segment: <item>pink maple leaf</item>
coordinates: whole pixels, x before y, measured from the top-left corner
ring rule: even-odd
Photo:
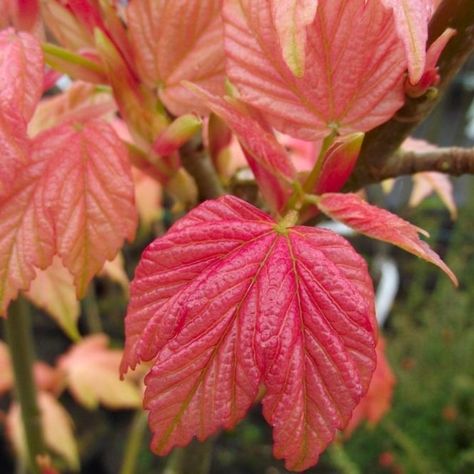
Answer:
[[[336,430],[344,427],[368,385],[374,366],[373,292],[366,265],[345,240],[330,231],[278,225],[266,214],[235,197],[224,197],[201,205],[175,224],[167,234],[150,245],[143,255],[131,287],[131,300],[126,321],[126,347],[122,365],[122,373],[144,360],[153,360],[153,366],[146,378],[145,407],[150,411],[149,422],[154,433],[152,447],[158,454],[166,454],[175,446],[184,446],[196,435],[201,441],[220,428],[233,428],[255,401],[261,384],[266,388],[262,402],[265,419],[274,427],[274,456],[285,459],[288,469],[303,470],[316,463],[319,454],[334,437]]]
[[[302,77],[295,77],[282,55],[278,27],[274,25],[271,3],[265,0],[227,0],[224,6],[225,44],[228,75],[239,90],[243,99],[263,111],[272,125],[280,131],[305,140],[316,140],[326,135],[336,128],[343,134],[353,132],[365,132],[386,121],[401,107],[404,101],[403,80],[406,63],[404,48],[396,30],[392,11],[384,6],[380,0],[320,0],[314,21],[306,27],[305,67]]]

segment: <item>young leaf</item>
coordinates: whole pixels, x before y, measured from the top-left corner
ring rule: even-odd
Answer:
[[[373,292],[365,264],[344,239],[329,231],[302,227],[287,228],[252,206],[234,197],[224,197],[218,200],[204,203],[175,224],[167,234],[150,245],[144,254],[131,287],[131,301],[126,321],[126,349],[122,363],[122,373],[143,360],[153,360],[153,367],[146,378],[145,406],[150,412],[149,422],[154,434],[151,447],[159,454],[167,454],[175,445],[184,446],[196,435],[201,441],[222,427],[231,428],[243,417],[257,396],[261,383],[267,389],[263,401],[265,418],[274,427],[275,451],[276,457],[285,458],[289,469],[302,470],[314,464],[320,453],[333,438],[337,429],[342,429],[367,387],[374,367],[373,299],[365,299]]]
[[[96,409],[100,403],[112,409],[137,408],[141,405],[141,398],[138,386],[130,381],[120,381],[118,374],[122,351],[107,349],[108,341],[107,335],[97,334],[86,338],[74,345],[68,353],[60,357],[57,365],[66,375],[66,385],[78,402],[90,409]]]
[[[243,149],[246,158],[259,184],[260,189],[268,204],[274,209],[278,211],[283,208],[292,191],[291,183],[296,180],[296,172],[285,150],[278,142],[269,126],[256,110],[253,110],[240,101],[228,97],[223,99],[215,96],[192,84],[186,84],[216,115],[222,118],[236,135]]]
[[[438,195],[449,211],[452,219],[455,220],[457,217],[457,206],[454,198],[453,187],[449,177],[443,173],[433,172],[424,172],[420,173],[416,173],[413,177],[414,186],[409,201],[409,206],[416,207],[427,197],[434,192]]]
[[[127,15],[130,37],[138,68],[143,79],[149,86],[158,89],[161,100],[173,114],[178,115],[194,111],[205,113],[205,109],[196,107],[194,96],[180,84],[182,80],[189,80],[219,95],[224,92],[224,54],[221,13],[223,0],[131,0],[127,9]]]
[[[83,125],[77,126],[66,124],[39,135],[35,143],[35,152],[48,162],[48,168],[43,178],[44,182],[43,201],[54,223],[57,251],[64,264],[73,275],[78,296],[82,297],[91,278],[101,270],[106,260],[113,260],[125,239],[132,240],[134,236],[137,220],[134,198],[133,184],[126,149],[109,125],[100,120],[92,120]]]
[[[336,128],[343,134],[353,132],[365,132],[388,120],[404,103],[403,74],[407,66],[403,46],[397,35],[392,12],[378,0],[320,0],[314,22],[306,27],[305,73],[299,78],[290,70],[280,52],[279,38],[274,26],[270,2],[263,0],[227,0],[224,7],[225,41],[228,75],[240,92],[243,99],[263,111],[274,127],[283,132],[305,140],[316,140],[325,136]]]
[[[382,0],[382,3],[394,11],[396,25],[399,35],[403,42],[408,60],[408,65],[410,84],[416,84],[421,78],[425,69],[427,38],[428,40],[428,27],[429,21],[433,12],[433,0]]]
[[[75,81],[70,88],[65,91],[50,98],[42,100],[38,106],[28,126],[28,131],[30,136],[34,136],[45,130],[61,123],[84,122],[93,118],[99,118],[107,114],[116,113],[117,107],[110,92],[105,92],[95,85],[79,81]]]
[[[72,340],[78,340],[80,337],[77,327],[77,321],[80,311],[80,307],[76,297],[73,278],[69,271],[63,265],[57,255],[53,260],[52,265],[45,270],[39,270],[31,284],[30,288],[27,294],[28,298],[37,306],[41,308],[49,314]]]
[[[321,211],[336,220],[340,221],[355,230],[372,238],[384,241],[397,246],[437,266],[445,272],[456,286],[457,278],[436,253],[430,248],[428,244],[419,238],[419,233],[426,234],[426,232],[395,215],[385,210],[371,205],[355,194],[347,194],[329,193],[321,196],[318,205]]]
[[[26,290],[35,276],[35,268],[44,269],[50,265],[54,254],[58,254],[69,271],[73,274],[78,296],[83,295],[89,281],[102,267],[106,260],[114,259],[125,238],[133,238],[136,225],[136,211],[134,205],[133,185],[125,148],[110,127],[102,121],[92,120],[81,126],[65,124],[39,135],[33,142],[31,155],[8,192],[0,196],[0,313],[4,314],[10,300],[15,298],[19,290]]]
[[[23,119],[28,123],[43,92],[43,57],[40,44],[32,35],[25,33],[15,33],[13,29],[7,29],[0,32],[0,114],[4,111],[14,109],[19,112]]]
[[[295,76],[300,77],[304,74],[305,64],[306,34],[306,27],[313,22],[316,12],[319,0],[272,0],[272,12],[275,28],[278,34],[283,53],[283,57],[286,63]]]

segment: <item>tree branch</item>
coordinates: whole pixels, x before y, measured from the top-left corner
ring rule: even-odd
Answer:
[[[365,168],[364,172],[359,172],[356,178],[352,178],[344,190],[356,190],[368,185],[382,181],[386,179],[423,172],[433,171],[445,173],[454,176],[459,176],[463,174],[474,174],[474,148],[465,148],[453,147],[451,148],[441,148],[427,152],[401,151],[397,152],[389,159],[385,162],[383,167],[377,168]]]
[[[435,98],[431,93],[417,99],[407,98],[405,105],[391,120],[368,133],[365,140],[359,161],[353,176],[355,182],[364,182],[363,176],[375,174],[377,168],[385,168],[385,164],[395,153],[406,138],[427,116],[431,112],[438,100],[453,78],[474,51],[474,13],[473,0],[444,0],[435,14],[430,24],[430,30],[429,43],[431,44],[446,28],[450,27],[457,30],[457,34],[449,43],[442,55],[438,64],[442,82],[438,86],[439,94]]]

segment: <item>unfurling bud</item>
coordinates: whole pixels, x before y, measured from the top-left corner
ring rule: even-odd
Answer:
[[[187,114],[179,117],[170,124],[158,137],[153,144],[153,149],[159,156],[168,156],[175,152],[198,132],[202,125],[202,120],[194,114]]]

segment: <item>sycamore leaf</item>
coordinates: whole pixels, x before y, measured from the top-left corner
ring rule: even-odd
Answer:
[[[26,133],[26,126],[42,94],[43,68],[41,48],[38,41],[31,35],[24,33],[15,33],[13,29],[7,29],[0,32],[0,197],[11,189],[21,166],[28,161],[29,145]]]
[[[327,230],[302,227],[287,228],[259,210],[235,197],[224,197],[202,204],[176,223],[167,234],[150,245],[144,254],[131,287],[131,300],[126,321],[126,349],[122,363],[122,373],[142,360],[153,360],[153,366],[146,378],[145,407],[150,411],[149,422],[154,434],[151,447],[159,454],[166,454],[175,446],[184,446],[195,436],[202,441],[221,427],[232,428],[245,414],[256,398],[261,384],[265,386],[264,415],[274,430],[275,456],[286,459],[288,469],[302,470],[316,463],[319,454],[333,438],[337,429],[343,428],[368,385],[374,366],[373,292],[365,263],[344,239]]]
[[[292,191],[291,183],[296,180],[296,171],[285,150],[277,141],[271,129],[262,117],[257,112],[238,100],[227,97],[223,99],[215,96],[196,86],[190,84],[186,85],[217,115],[223,119],[238,138],[250,167],[254,174],[263,195],[272,208],[278,211],[283,208]]]
[[[38,391],[38,404],[40,412],[40,421],[44,439],[46,446],[66,461],[68,467],[75,471],[79,471],[79,457],[77,445],[74,436],[72,419],[64,408],[56,399],[53,395],[43,391]],[[21,418],[21,407],[15,402],[11,406],[7,416],[6,424],[7,428],[7,434],[17,453],[25,464],[28,462],[26,441],[25,440],[23,424]]]
[[[304,73],[305,63],[306,33],[306,27],[313,22],[316,12],[318,4],[318,0],[271,0],[273,21],[279,38],[285,61],[295,76],[301,77]]]
[[[140,74],[147,85],[158,88],[160,99],[173,114],[178,115],[194,111],[206,113],[206,109],[196,107],[194,96],[180,84],[182,80],[189,80],[219,95],[224,92],[224,52],[221,13],[223,0],[131,0],[127,9],[127,21],[132,45]]]
[[[318,206],[321,211],[332,218],[341,222],[359,232],[373,238],[393,244],[437,266],[445,272],[456,286],[457,278],[436,253],[430,248],[428,244],[419,238],[419,233],[427,235],[426,232],[395,215],[385,210],[371,205],[355,194],[347,194],[330,193],[320,196]]]
[[[59,254],[66,268],[73,274],[78,297],[83,295],[90,280],[103,266],[106,260],[114,259],[125,238],[132,239],[136,225],[136,211],[134,206],[133,185],[125,148],[108,124],[102,121],[92,120],[83,125],[65,124],[39,135],[33,143],[32,152],[28,162],[22,169],[8,193],[0,197],[0,313],[5,313],[9,301],[15,298],[19,290],[27,290],[35,275],[35,268],[45,269],[50,265],[54,254]]]
[[[443,173],[433,172],[424,172],[420,173],[416,173],[413,177],[414,186],[410,197],[409,206],[416,207],[427,197],[434,192],[437,194],[448,209],[453,220],[457,219],[457,207],[453,193],[453,187],[449,177]]]
[[[109,113],[116,112],[117,107],[110,93],[105,92],[95,85],[79,81],[75,81],[70,88],[65,91],[50,98],[42,100],[38,106],[28,126],[28,131],[30,136],[34,136],[45,130],[61,123],[82,122],[95,118],[99,118]]]
[[[280,131],[305,140],[316,140],[327,135],[336,128],[342,134],[354,132],[365,132],[388,120],[404,103],[403,74],[406,68],[405,55],[401,41],[397,35],[392,12],[378,0],[320,0],[314,22],[306,27],[305,73],[299,78],[290,70],[281,54],[278,35],[273,24],[270,2],[266,0],[227,0],[224,7],[225,41],[228,74],[233,83],[240,90],[243,99],[263,111],[272,125]]]
[[[429,21],[433,12],[433,0],[381,0],[387,7],[393,9],[395,17],[395,21],[398,33],[403,42],[407,57],[410,83],[415,84],[421,79],[425,68],[427,40],[428,38],[428,27]]]
[[[52,265],[45,270],[39,270],[28,291],[27,296],[35,305],[41,308],[53,318],[67,335],[73,340],[79,339],[80,337],[77,327],[77,321],[80,311],[80,307],[76,297],[73,278],[69,271],[63,265],[57,255],[53,260]]]
[[[367,420],[371,425],[377,424],[390,409],[393,391],[396,380],[385,355],[385,343],[384,339],[380,337],[376,346],[377,363],[369,388],[366,394],[354,411],[349,423],[344,431],[344,436],[349,437],[353,431],[363,420]]]
[[[7,108],[13,108],[18,111],[26,122],[30,119],[43,92],[43,57],[40,44],[32,35],[25,33],[15,33],[13,29],[7,29],[0,32],[0,113]]]
[[[138,386],[131,381],[120,381],[118,371],[123,351],[107,349],[108,341],[107,335],[97,334],[83,339],[72,347],[68,353],[60,357],[57,365],[66,375],[66,385],[76,400],[88,409],[96,409],[100,403],[111,409],[138,408],[141,404],[141,394]]]

